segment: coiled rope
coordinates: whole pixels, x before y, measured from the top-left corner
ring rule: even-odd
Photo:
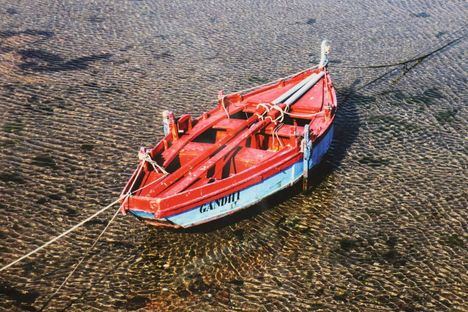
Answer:
[[[271,110],[275,110],[279,111],[280,115],[271,122],[274,122],[276,124],[277,122],[281,122],[280,123],[284,120],[285,112],[286,114],[286,109],[288,109],[289,106],[287,106],[285,107],[287,108],[283,110],[279,105],[276,104],[271,107]]]
[[[269,113],[271,108],[271,104],[267,103],[259,103],[258,105],[257,103],[256,109],[257,111],[260,107],[264,108],[264,109],[263,113],[259,114],[260,113],[255,113],[255,115],[259,118],[257,119],[263,120],[265,115]]]

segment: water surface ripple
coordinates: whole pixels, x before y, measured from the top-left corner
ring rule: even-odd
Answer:
[[[465,38],[416,64],[393,72],[391,68],[348,68],[357,65],[393,64],[434,49],[454,39],[465,36],[466,3],[462,1],[256,1],[52,0],[0,1],[0,194],[0,248],[3,265],[75,224],[115,199],[137,162],[137,147],[154,144],[163,134],[159,115],[165,109],[197,115],[211,107],[219,89],[229,92],[259,84],[297,71],[319,61],[318,47],[323,37],[332,41],[331,69],[341,102],[333,147],[315,175],[309,193],[291,189],[229,220],[195,230],[175,232],[150,229],[130,217],[119,217],[82,267],[49,305],[50,310],[92,311],[99,310],[212,311],[467,311],[466,195],[467,137]],[[38,311],[110,218],[111,211],[37,255],[6,271],[0,276],[0,308],[5,311]],[[368,82],[387,73],[383,78],[363,88]]]

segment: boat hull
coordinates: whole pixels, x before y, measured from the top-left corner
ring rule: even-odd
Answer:
[[[256,184],[229,194],[215,200],[207,202],[178,214],[171,215],[161,220],[155,219],[154,214],[147,212],[130,209],[129,212],[138,217],[154,225],[187,228],[215,220],[237,212],[241,210],[252,206],[258,203],[281,190],[291,186],[299,180],[303,176],[305,164],[309,171],[319,163],[330,147],[333,138],[334,130],[333,123],[327,130],[312,146],[311,156],[306,162],[302,159],[280,172],[275,174]]]

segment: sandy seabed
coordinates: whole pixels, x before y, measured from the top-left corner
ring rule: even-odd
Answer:
[[[314,176],[311,190],[305,194],[292,189],[223,222],[190,231],[174,232],[150,229],[131,217],[119,217],[82,267],[48,305],[49,310],[85,311],[104,310],[207,311],[467,311],[466,236],[467,221],[466,170],[467,165],[466,56],[466,2],[460,1],[134,1],[126,0],[88,1],[52,0],[22,1],[0,1],[0,209],[0,248],[3,265],[75,224],[115,199],[136,165],[138,146],[152,145],[162,136],[161,111],[171,108],[177,115],[188,112],[196,116],[212,107],[218,90],[233,91],[260,84],[318,63],[320,40],[327,37],[333,45],[330,68],[340,100],[333,146]],[[110,218],[111,211],[41,253],[0,275],[0,309],[11,311],[38,311]],[[365,68],[369,65],[394,64],[434,50],[450,42],[449,46],[417,63],[397,67]]]

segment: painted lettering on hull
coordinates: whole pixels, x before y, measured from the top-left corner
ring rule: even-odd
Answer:
[[[204,213],[208,211],[213,210],[226,204],[235,202],[239,200],[240,198],[240,192],[236,192],[216,200],[208,203],[203,204],[199,209],[200,213]]]

